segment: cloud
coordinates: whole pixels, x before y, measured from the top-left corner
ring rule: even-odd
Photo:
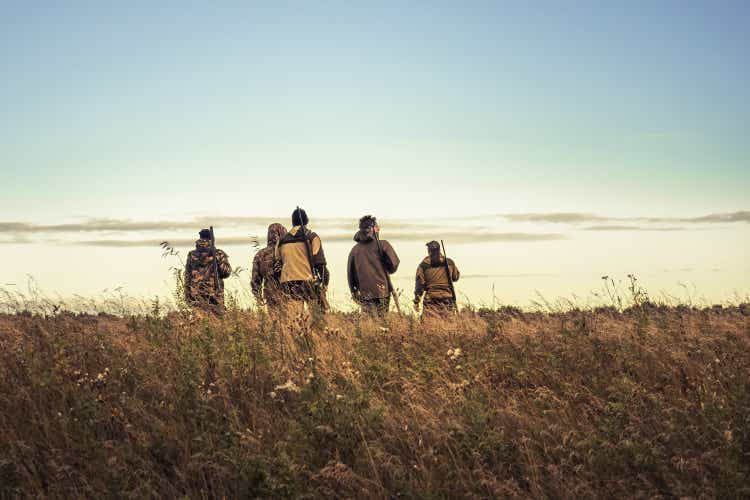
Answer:
[[[76,241],[72,243],[76,245],[98,247],[119,247],[123,248],[132,247],[158,247],[166,240],[162,239],[142,239],[134,240],[112,239],[100,239],[98,240],[92,240]],[[226,237],[217,242],[217,246],[254,246],[254,241],[258,241],[252,237]],[[171,239],[166,241],[173,247],[194,247],[196,239]]]
[[[593,214],[570,212],[557,212],[553,213],[528,213],[502,214],[501,217],[512,222],[533,222],[556,223],[566,223],[570,224],[581,223],[601,222],[611,220],[610,218],[598,216]]]
[[[0,232],[23,233],[29,234],[36,233],[65,233],[88,232],[114,232],[149,231],[165,231],[193,227],[195,223],[168,221],[134,221],[119,219],[91,219],[85,222],[66,224],[46,225],[10,222],[0,222]]]
[[[60,224],[36,224],[16,222],[0,222],[0,232],[16,234],[51,233],[106,232],[143,232],[148,231],[163,232],[179,230],[188,230],[196,233],[202,228],[213,226],[218,228],[227,227],[240,227],[265,228],[270,224],[280,222],[286,226],[291,226],[290,217],[219,216],[215,217],[204,216],[184,221],[165,220],[159,221],[135,221],[127,219],[90,219],[84,222]],[[358,218],[322,218],[311,220],[311,226],[320,228],[346,230],[356,230],[358,226]],[[393,220],[386,222],[386,227],[396,229],[404,229],[416,227],[424,227],[425,224]]]
[[[591,226],[583,228],[584,231],[656,231],[660,232],[665,231],[681,231],[686,228],[680,227],[647,227],[637,226],[615,225],[598,225],[596,226]]]
[[[442,238],[457,243],[471,242],[524,241],[548,241],[566,239],[561,233],[499,232],[490,229],[499,219],[514,223],[549,223],[575,225],[586,225],[585,231],[684,231],[686,225],[750,223],[750,211],[717,213],[696,217],[628,217],[620,218],[575,212],[523,213],[433,219],[381,219],[384,235],[394,240],[409,241],[425,241]],[[190,246],[199,229],[212,225],[216,227],[218,238],[225,245],[245,245],[250,237],[236,236],[238,232],[255,232],[265,237],[265,229],[269,224],[280,221],[288,226],[290,217],[250,216],[201,216],[188,220],[141,221],[128,219],[96,218],[74,223],[56,224],[38,224],[12,221],[0,222],[0,232],[6,238],[0,244],[32,243],[53,234],[62,236],[91,232],[92,237],[75,243],[90,246],[133,247],[158,245],[163,239],[152,238],[132,238],[139,233],[157,233],[164,239],[179,232],[181,246]],[[350,241],[358,226],[358,217],[311,219],[311,227],[324,236],[324,241]],[[668,227],[664,224],[678,224],[682,226]],[[477,229],[477,223],[489,226]],[[467,224],[475,227],[469,231]],[[231,236],[222,238],[226,233]]]
[[[555,276],[555,274],[549,273],[516,273],[512,274],[462,274],[460,277],[461,280],[472,279],[478,279],[501,278],[531,278],[551,276]]]
[[[0,239],[0,245],[4,245],[25,244],[29,244],[33,243],[33,240],[22,236],[15,236],[10,239]]]
[[[710,214],[705,216],[690,218],[679,219],[680,222],[705,223],[724,223],[743,222],[750,223],[750,211],[737,211],[739,212],[726,213]]]
[[[694,217],[610,217],[586,213],[570,212],[502,214],[499,217],[512,222],[531,222],[572,224],[613,222],[626,223],[679,223],[700,224],[750,222],[750,211],[740,211],[736,212],[708,214],[704,216]]]
[[[500,241],[515,242],[547,241],[564,239],[565,235],[554,233],[487,233],[465,232],[424,233],[404,232],[391,232],[387,239],[393,241],[413,241],[426,242],[438,237],[455,244],[493,242]],[[133,240],[115,239],[98,239],[96,240],[85,240],[72,242],[76,245],[99,247],[158,247],[165,240],[161,239],[137,239]],[[246,236],[217,237],[216,246],[253,246],[254,240],[264,244],[264,239]],[[328,242],[350,242],[354,245],[353,232],[349,234],[337,234],[321,235],[324,244]],[[169,244],[177,248],[192,247],[195,243],[195,239],[187,239],[181,238],[167,240]]]

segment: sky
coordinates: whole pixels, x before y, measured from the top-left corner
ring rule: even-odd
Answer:
[[[750,159],[744,124],[750,114],[748,57],[750,8],[745,2],[531,2],[158,2],[131,2],[117,6],[99,2],[5,2],[0,3],[0,243],[11,266],[2,266],[0,286],[19,287],[32,275],[45,289],[64,295],[89,294],[121,285],[136,295],[162,294],[169,285],[169,259],[161,259],[158,241],[177,241],[184,256],[201,225],[213,224],[237,265],[247,267],[254,251],[249,237],[265,235],[264,223],[276,220],[286,223],[296,204],[305,207],[328,249],[336,295],[346,301],[345,262],[358,216],[375,213],[404,261],[395,279],[408,296],[425,241],[442,236],[466,278],[461,286],[467,301],[527,304],[539,296],[588,296],[601,288],[601,275],[640,275],[654,292],[684,296],[687,288],[713,302],[748,295]],[[240,277],[232,286],[246,288]]]

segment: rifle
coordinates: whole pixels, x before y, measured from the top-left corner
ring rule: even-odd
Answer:
[[[303,222],[299,206],[297,206],[297,212],[301,226],[302,235],[305,246],[309,264],[314,280],[314,287],[320,304],[324,311],[330,309],[325,294],[325,289],[323,283],[323,277],[313,264],[313,256],[311,243],[306,234],[306,226]]]
[[[213,226],[210,226],[210,240],[211,244],[210,249],[210,254],[212,257],[212,262],[213,272],[215,283],[215,293],[218,294],[222,287],[219,274],[218,263],[216,256],[215,240]],[[214,298],[218,300],[217,296]]]
[[[444,264],[446,272],[447,278],[450,288],[455,309],[456,313],[458,310],[457,303],[457,299],[450,269],[448,262],[448,258],[446,253],[444,244],[443,240],[440,240],[443,252],[444,260]]]
[[[377,243],[378,252],[386,279],[387,286],[389,291],[389,294],[393,297],[397,312],[401,314],[400,306],[398,299],[391,281],[390,275],[385,265],[385,255],[382,248],[381,243],[379,239],[378,233],[373,231],[375,239]]]

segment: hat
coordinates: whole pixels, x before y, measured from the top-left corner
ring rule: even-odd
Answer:
[[[438,242],[433,240],[425,244],[430,251],[439,250],[440,248],[440,246]]]
[[[377,221],[376,218],[370,215],[366,215],[359,219],[359,226],[360,230],[365,230],[369,228],[373,227],[377,225]]]
[[[211,237],[211,231],[208,229],[201,229],[199,233],[199,237],[202,239],[210,239]]]
[[[295,226],[307,225],[309,221],[308,217],[304,209],[296,208],[292,214],[292,225]]]

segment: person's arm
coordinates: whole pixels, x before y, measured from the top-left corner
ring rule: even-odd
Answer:
[[[359,284],[356,269],[353,249],[349,255],[347,265],[347,278],[350,291],[352,298],[356,301],[358,301]]]
[[[253,295],[258,303],[263,303],[261,292],[263,283],[263,277],[260,271],[261,263],[261,256],[260,252],[256,253],[252,263],[251,284],[251,290]]]
[[[387,241],[383,239],[382,244],[384,265],[388,273],[392,274],[396,272],[400,263],[399,257],[397,255],[391,244]]]
[[[311,247],[313,259],[313,264],[318,273],[322,277],[323,285],[327,287],[330,279],[330,275],[328,270],[325,256],[320,238],[314,232],[311,239]]]
[[[281,253],[279,242],[280,241],[277,241],[274,247],[274,253],[273,255],[274,259],[274,263],[278,262],[282,262]]]
[[[418,308],[423,295],[424,295],[426,288],[426,282],[423,267],[420,263],[417,269],[416,277],[415,282],[415,293],[414,302],[415,308]]]
[[[228,260],[228,256],[221,250],[216,249],[216,253],[219,275],[221,279],[227,279],[231,274],[231,266]]]
[[[191,291],[190,293],[192,282],[192,268],[191,264],[192,260],[192,252],[190,252],[187,257],[185,265],[184,278],[183,289],[184,287],[184,297],[186,301],[190,301],[192,298]]]
[[[454,282],[458,281],[460,277],[460,273],[455,263],[452,259],[449,259],[449,261],[451,272],[451,278]]]

